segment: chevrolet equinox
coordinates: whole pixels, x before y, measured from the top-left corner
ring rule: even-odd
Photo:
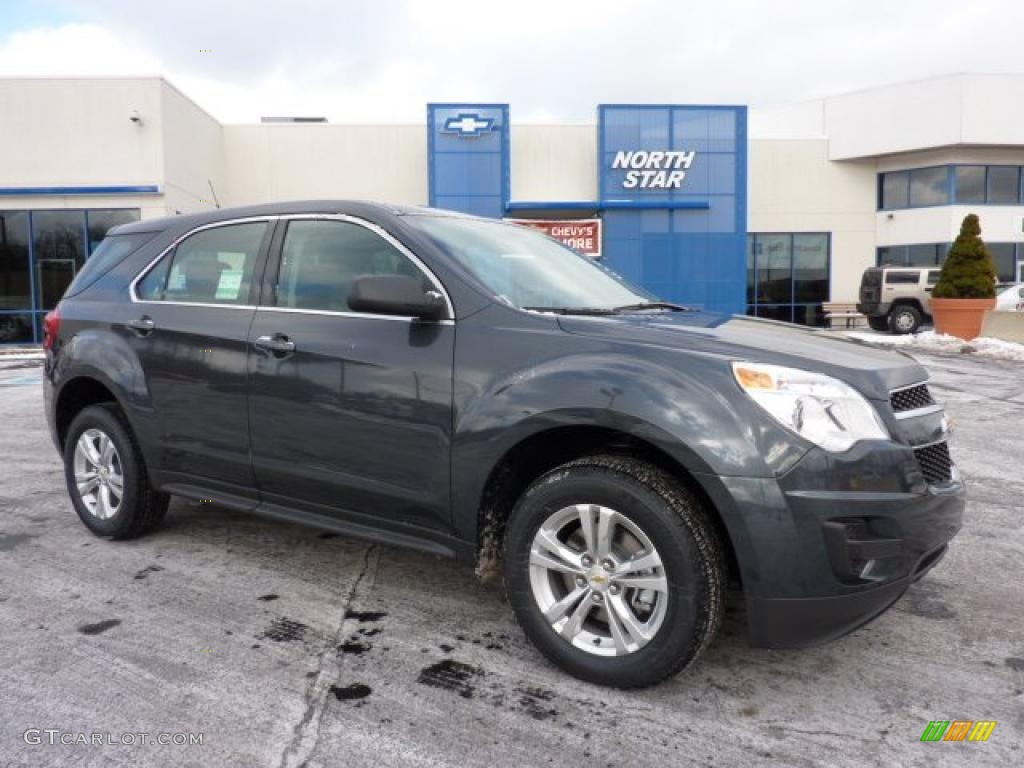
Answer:
[[[133,223],[113,229],[45,320],[45,409],[75,511],[91,532],[114,540],[152,531],[175,494],[501,569],[509,601],[526,635],[547,658],[579,678],[623,688],[651,685],[691,664],[714,637],[728,585],[743,590],[750,643],[765,647],[794,647],[836,639],[880,615],[942,557],[961,523],[966,491],[947,447],[948,421],[930,394],[925,370],[910,358],[807,329],[737,316],[725,316],[663,302],[593,261],[528,228],[436,210],[325,201],[241,208]]]

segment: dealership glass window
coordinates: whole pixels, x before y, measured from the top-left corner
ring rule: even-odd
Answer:
[[[1017,204],[1020,196],[1020,168],[1016,166],[989,166],[987,180],[987,203],[992,204]]]
[[[928,243],[899,246],[891,246],[879,247],[876,252],[876,265],[881,266],[929,266],[941,264],[950,248],[950,243]]]
[[[747,273],[746,277],[747,293],[746,304],[751,305],[756,304],[756,283],[755,260],[755,236],[748,236],[747,245]]]
[[[883,210],[952,204],[1015,205],[1022,202],[1021,167],[1013,165],[958,165],[924,168],[883,173],[879,178],[879,208]]]
[[[955,167],[955,195],[957,203],[968,203],[983,204],[985,200],[986,178],[986,166],[962,166]]]
[[[916,244],[908,246],[907,264],[914,266],[930,266],[940,263],[943,259],[943,250],[945,246],[938,244]]]
[[[756,233],[748,235],[748,315],[814,326],[824,326],[822,303],[829,300],[830,239],[827,233]]]
[[[56,304],[106,230],[111,226],[139,219],[139,209],[120,209],[0,210],[0,343],[39,343],[42,338],[40,330],[41,317]]]
[[[94,252],[109,230],[116,226],[139,220],[139,209],[93,209],[86,211],[88,242],[88,251],[90,255]]]
[[[17,344],[32,343],[34,331],[33,324],[33,314],[28,312],[22,313],[0,312],[0,344]]]
[[[758,235],[755,242],[757,285],[757,303],[762,304],[790,304],[792,300],[792,236],[787,234],[777,235]]]
[[[878,266],[942,266],[952,244],[946,243],[937,244],[921,244],[906,246],[891,246],[878,248],[876,262]],[[991,253],[998,277],[1000,282],[1016,282],[1017,262],[1024,262],[1024,243],[997,243],[987,242],[986,245]]]
[[[1017,248],[1014,243],[985,243],[992,257],[999,282],[1014,282],[1016,279],[1016,252]]]
[[[949,175],[950,169],[945,167],[913,169],[910,173],[909,207],[922,207],[949,204]]]
[[[905,171],[887,173],[881,174],[880,195],[880,208],[885,209],[908,208],[909,196],[909,173]]]
[[[33,252],[35,264],[35,279],[38,308],[50,309],[55,306],[85,260],[85,222],[81,211],[54,210],[34,212],[32,216]]]
[[[829,290],[829,282],[828,235],[821,233],[816,234],[793,234],[793,263],[794,301],[799,303],[810,302],[823,302],[828,300]]]
[[[0,310],[32,308],[29,246],[29,214],[25,211],[0,211]],[[4,340],[0,333],[0,344]]]

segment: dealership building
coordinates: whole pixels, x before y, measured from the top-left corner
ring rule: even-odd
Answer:
[[[492,217],[528,220],[669,301],[811,325],[823,325],[825,302],[855,302],[862,271],[875,263],[939,265],[966,214],[977,212],[1002,281],[1024,280],[1024,75],[955,75],[855,92],[774,108],[678,104],[598,104],[591,124],[525,124],[516,121],[514,104],[472,103],[424,104],[424,122],[416,124],[335,124],[308,118],[267,118],[255,124],[221,124],[163,78],[0,78],[0,343],[38,343],[41,320],[110,227],[128,221],[238,205],[295,199],[363,199],[447,208]]]

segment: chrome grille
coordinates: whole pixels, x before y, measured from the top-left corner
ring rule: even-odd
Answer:
[[[890,395],[892,410],[897,413],[914,410],[934,405],[935,403],[926,384],[921,384],[894,391]]]
[[[945,441],[914,449],[913,450],[925,478],[930,485],[937,485],[950,481],[952,477],[952,462],[947,443]]]

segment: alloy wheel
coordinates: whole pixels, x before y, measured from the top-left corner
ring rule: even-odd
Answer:
[[[638,651],[653,639],[664,621],[669,595],[669,587],[661,557],[648,536],[631,520],[616,510],[596,504],[576,504],[556,510],[538,529],[532,543],[530,555],[530,581],[534,598],[545,619],[556,633],[577,648],[598,656],[624,656]]]
[[[106,433],[99,429],[91,428],[83,432],[77,442],[74,454],[74,475],[76,487],[81,501],[89,513],[101,520],[107,520],[114,516],[120,508],[123,498],[124,477],[122,463],[113,441]]]

